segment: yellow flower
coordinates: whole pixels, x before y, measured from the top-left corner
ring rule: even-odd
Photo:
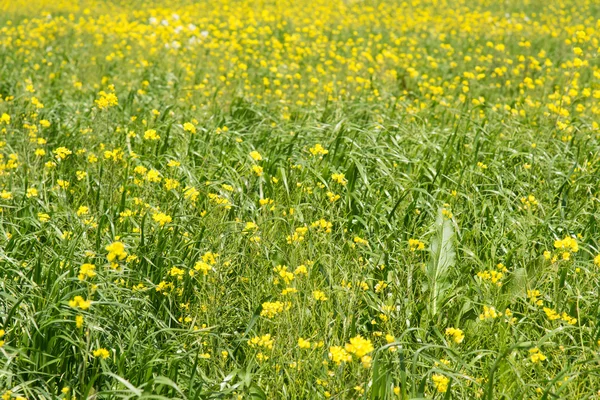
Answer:
[[[80,268],[78,278],[80,280],[84,280],[87,278],[92,278],[96,276],[95,267],[93,264],[85,263],[80,266]]]
[[[55,158],[58,160],[63,160],[67,158],[68,156],[72,154],[72,151],[65,147],[60,147],[56,149],[52,152],[55,154]]]
[[[347,185],[347,181],[344,174],[340,173],[335,173],[331,175],[332,180],[343,186]]]
[[[358,236],[355,236],[353,240],[355,244],[364,245],[366,246],[370,243],[367,240],[363,239]]]
[[[183,127],[184,131],[189,132],[192,134],[195,134],[196,132],[196,128],[192,123],[188,122],[187,122],[183,124]]]
[[[574,252],[575,253],[579,251],[577,240],[567,235],[561,240],[556,240],[554,243],[554,247],[558,249],[562,249]]]
[[[310,341],[303,339],[304,338],[299,338],[298,341],[298,346],[302,349],[310,349],[311,345]]]
[[[76,296],[71,300],[69,302],[69,306],[73,308],[79,308],[83,310],[85,310],[89,309],[91,305],[91,301],[90,300],[86,300],[81,296]]]
[[[149,129],[144,132],[144,138],[145,140],[156,141],[160,139],[160,137],[154,129]]]
[[[425,243],[419,240],[410,238],[408,241],[409,247],[411,251],[422,250],[424,250],[425,246]]]
[[[318,290],[314,290],[316,291],[313,291],[313,297],[318,301],[326,301],[327,299],[327,298],[324,292]]]
[[[538,363],[546,360],[546,355],[542,354],[538,347],[536,347],[529,350],[530,358],[533,363]]]
[[[39,222],[48,222],[50,220],[50,216],[48,214],[44,213],[39,213],[37,214]]]
[[[258,176],[262,176],[263,174],[263,169],[262,167],[257,165],[253,165],[252,167],[252,171]]]
[[[108,252],[107,258],[109,262],[112,262],[117,259],[119,260],[123,260],[127,255],[124,244],[121,242],[117,241],[112,243],[105,248],[109,253]]]
[[[274,302],[268,302],[262,303],[262,309],[260,315],[266,317],[270,319],[274,318],[274,316],[290,308],[291,304],[289,303],[285,303],[278,301]]]
[[[171,222],[172,222],[172,218],[168,215],[164,213],[157,213],[152,216],[154,221],[160,224],[160,226],[163,226]]]
[[[87,215],[89,212],[89,207],[85,206],[80,206],[77,211],[76,213],[78,216]]]
[[[448,336],[452,337],[453,341],[458,344],[460,344],[464,339],[464,333],[461,329],[455,328],[449,327],[451,328],[447,328],[445,332],[446,336]]]
[[[331,347],[330,347],[328,355],[329,359],[333,361],[336,365],[340,365],[343,362],[348,362],[352,361],[352,356],[345,349],[340,346],[333,346]]]
[[[186,186],[183,192],[184,198],[192,202],[196,201],[199,195],[199,191],[195,188],[193,187]]]
[[[100,93],[99,91],[100,98],[96,100],[95,101],[99,109],[103,110],[118,105],[118,100],[117,96],[113,93],[107,93],[103,91],[101,91]]]
[[[316,144],[315,146],[309,149],[310,153],[314,156],[320,155],[324,155],[328,154],[328,150],[324,149],[321,144]]]
[[[36,197],[38,196],[38,190],[35,188],[28,188],[26,192],[26,196],[27,198]]]
[[[248,345],[251,347],[260,347],[265,348],[270,350],[273,348],[274,340],[271,336],[270,334],[266,334],[262,336],[256,336],[252,338],[248,341]]]
[[[110,355],[109,351],[107,349],[103,348],[99,348],[99,349],[93,351],[93,356],[95,357],[99,357],[103,359],[107,359]]]
[[[483,308],[483,313],[479,315],[479,320],[494,319],[499,317],[503,315],[502,314],[501,312],[497,312],[495,308],[493,307],[489,307],[484,305]]]
[[[345,350],[349,353],[356,355],[359,358],[361,358],[374,350],[372,343],[369,339],[364,339],[362,336],[358,335],[355,337],[350,339],[349,343],[345,345]]]
[[[448,389],[449,379],[443,375],[439,374],[433,374],[432,379],[435,388],[437,392],[441,393],[445,393]]]
[[[262,159],[262,158],[261,154],[257,151],[252,151],[251,153],[250,151],[250,156],[253,160],[257,161],[261,161]]]

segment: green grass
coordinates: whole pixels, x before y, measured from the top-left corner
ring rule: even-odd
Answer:
[[[452,399],[597,399],[600,343],[598,285],[600,160],[596,97],[600,95],[596,4],[573,0],[554,4],[473,2],[237,2],[79,3],[40,1],[0,3],[0,114],[0,251],[0,391],[6,398],[47,399]],[[103,108],[101,91],[115,94],[119,103]],[[446,328],[459,328],[465,338],[457,344]],[[124,254],[109,250],[114,242],[124,243]],[[96,266],[92,273],[80,277],[84,263]],[[160,139],[143,138],[151,128]],[[336,351],[347,358],[337,364]]]

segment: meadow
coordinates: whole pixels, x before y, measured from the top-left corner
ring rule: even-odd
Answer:
[[[591,0],[521,1],[465,0],[104,0],[0,0],[0,396],[1,400],[74,399],[600,399],[600,4]]]

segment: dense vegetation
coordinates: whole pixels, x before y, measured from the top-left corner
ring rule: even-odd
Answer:
[[[598,398],[600,381],[600,273],[600,130],[599,5],[585,0],[499,2],[488,0],[339,1],[335,0],[104,1],[6,0],[0,3],[0,389],[3,399],[320,399],[498,398],[509,399]]]

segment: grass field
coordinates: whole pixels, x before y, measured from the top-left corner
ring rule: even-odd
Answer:
[[[0,399],[21,399],[595,399],[600,398],[600,4],[591,0],[523,1],[462,0],[164,0],[0,0]]]

